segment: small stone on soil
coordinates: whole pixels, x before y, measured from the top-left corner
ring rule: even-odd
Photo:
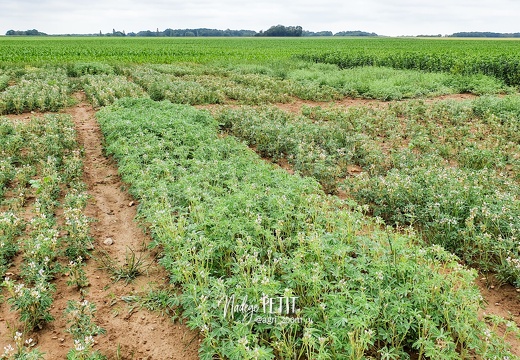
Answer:
[[[112,238],[106,238],[103,243],[105,245],[112,245],[114,242]]]

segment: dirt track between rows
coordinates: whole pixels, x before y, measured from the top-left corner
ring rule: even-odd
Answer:
[[[124,266],[126,253],[131,250],[151,264],[148,271],[127,285],[124,281],[114,282],[107,271],[99,269],[100,265],[93,257],[87,261],[86,271],[90,284],[85,299],[96,305],[97,311],[94,322],[106,330],[106,334],[96,336],[94,349],[99,351],[109,359],[156,360],[189,360],[198,359],[198,333],[191,331],[185,326],[171,320],[168,316],[138,308],[133,309],[122,297],[132,295],[142,295],[152,288],[168,287],[168,277],[165,271],[157,265],[153,254],[146,248],[151,240],[135,222],[137,202],[125,191],[114,162],[103,154],[103,137],[95,116],[95,110],[87,103],[83,93],[77,93],[78,104],[63,111],[72,116],[77,131],[79,144],[84,150],[84,171],[83,180],[91,197],[86,209],[86,215],[92,219],[91,234],[94,238],[94,257],[99,256],[99,250],[105,250],[119,265]],[[28,335],[36,340],[38,349],[44,353],[45,359],[65,359],[67,352],[74,347],[72,336],[65,332],[67,324],[64,312],[68,300],[81,298],[78,291],[66,285],[67,277],[63,276],[53,281],[57,288],[51,312],[55,320],[45,326],[42,330]],[[8,304],[4,302],[0,306],[0,349],[13,341],[6,326],[9,322],[13,327],[17,323],[16,314],[10,311]],[[28,119],[35,115],[24,114],[10,117],[21,121]],[[113,245],[103,244],[107,238],[112,238]],[[16,262],[11,271],[16,277],[17,269]]]

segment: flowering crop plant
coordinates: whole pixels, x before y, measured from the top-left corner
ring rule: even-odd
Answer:
[[[140,216],[150,226],[156,243],[163,251],[162,263],[170,273],[171,281],[183,289],[178,299],[188,326],[201,330],[202,338],[200,358],[261,359],[284,358],[363,358],[367,354],[389,359],[407,357],[410,349],[428,358],[469,358],[474,351],[486,358],[512,356],[499,336],[491,330],[488,337],[481,337],[487,326],[477,315],[483,299],[472,283],[476,273],[461,266],[456,257],[437,245],[422,247],[413,231],[408,234],[399,233],[365,217],[357,204],[327,197],[314,179],[291,175],[264,162],[252,151],[232,137],[219,137],[218,124],[208,113],[185,106],[147,100],[124,99],[97,113],[107,144],[107,152],[116,158],[124,181],[131,184],[130,192],[141,200]],[[257,314],[265,297],[299,300],[292,321],[272,321]]]

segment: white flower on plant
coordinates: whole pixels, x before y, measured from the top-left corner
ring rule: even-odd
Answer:
[[[85,336],[84,343],[88,346],[94,343],[94,339],[93,336],[90,335],[86,337]]]
[[[14,290],[15,294],[20,295],[21,295],[22,292],[24,287],[24,284],[17,284],[16,286],[15,284]]]
[[[247,338],[248,337],[244,337],[240,339],[239,338],[238,343],[241,345],[245,347],[249,342]]]
[[[32,289],[30,293],[31,297],[36,298],[34,299],[39,299],[40,297],[41,296],[39,291],[35,289]]]
[[[74,344],[76,351],[81,352],[85,350],[85,347],[80,340],[74,340]]]
[[[4,347],[4,352],[3,356],[8,357],[10,353],[15,351],[15,350],[11,344],[8,344],[8,345]]]
[[[384,276],[382,271],[378,271],[376,274],[377,278],[382,281],[383,279],[384,281]]]

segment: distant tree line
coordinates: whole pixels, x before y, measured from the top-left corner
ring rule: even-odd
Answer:
[[[438,38],[442,37],[442,34],[436,34],[434,35],[418,35],[415,37],[426,37],[435,38],[439,37]]]
[[[222,30],[205,28],[187,29],[173,29],[169,28],[163,31],[152,31],[148,30],[144,31],[140,31],[136,33],[132,32],[126,36],[151,37],[231,37],[254,36],[257,32],[250,30],[229,30],[231,29]]]
[[[224,30],[204,28],[186,29],[173,29],[169,28],[162,31],[157,30],[155,31],[148,30],[136,32],[132,32],[118,31],[113,29],[111,33],[102,33],[102,32],[91,34],[67,34],[63,36],[95,36],[118,37],[251,37],[255,36],[262,37],[289,37],[344,36],[379,36],[375,33],[359,31],[344,31],[336,33],[329,31],[312,32],[303,30],[301,26],[291,26],[277,25],[269,28],[268,30],[257,32],[253,30],[232,30],[228,29]],[[34,30],[20,31],[9,30],[5,35],[23,35],[27,36],[44,35],[48,35],[37,30],[33,29]]]
[[[520,37],[520,33],[506,33],[486,32],[460,32],[449,35],[447,36],[449,37],[470,37],[477,38],[481,37],[486,38],[516,38]]]
[[[254,36],[263,37],[298,37],[302,36],[303,30],[301,26],[288,26],[288,27],[281,25],[271,26],[267,31],[261,31]]]
[[[8,30],[6,33],[7,36],[43,36],[48,35],[45,33],[37,31],[39,30],[33,29],[31,30],[22,31]]]
[[[362,31],[343,31],[335,34],[333,35],[336,36],[378,36],[378,34],[371,32],[373,33],[370,33]]]
[[[152,31],[148,30],[136,32],[115,31],[115,29],[110,33],[103,34],[101,31],[95,34],[66,34],[63,36],[108,36],[123,37],[127,36],[132,37],[251,37],[255,36],[262,37],[315,37],[344,36],[375,37],[380,36],[374,32],[354,31],[343,31],[335,33],[328,31],[321,31],[315,32],[303,30],[301,26],[291,26],[277,25],[269,28],[268,30],[257,32],[253,30],[232,30],[228,29],[224,30],[204,28],[186,29],[173,29],[169,28],[163,31]],[[482,38],[520,38],[520,33],[473,32],[459,32],[449,35],[444,35],[444,37],[461,37]],[[6,32],[6,36],[46,36],[47,34],[34,29],[31,30],[21,31],[10,30]],[[443,37],[440,33],[435,35],[417,35],[417,37]]]
[[[321,31],[317,32],[307,31],[303,30],[302,35],[304,37],[312,37],[329,36],[333,36],[333,33],[330,31]]]

